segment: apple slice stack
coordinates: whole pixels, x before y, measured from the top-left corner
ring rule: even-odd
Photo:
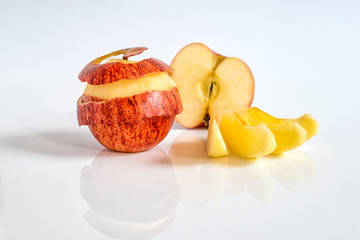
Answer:
[[[77,107],[78,121],[79,125],[88,125],[90,130],[94,136],[100,143],[109,148],[117,151],[130,152],[135,152],[147,150],[161,142],[169,132],[174,121],[175,115],[182,111],[182,107],[179,94],[175,84],[168,74],[171,69],[169,66],[159,60],[153,58],[147,59],[137,62],[128,60],[127,58],[141,53],[148,48],[130,48],[113,52],[98,58],[86,65],[79,75],[79,79],[83,82],[88,82],[83,95],[78,100]],[[104,64],[100,64],[103,60],[120,54],[124,54],[123,59],[112,59]]]
[[[178,86],[184,110],[176,117],[176,121],[181,125],[188,128],[207,125],[207,121],[210,120],[207,143],[207,152],[210,157],[219,157],[228,155],[227,148],[241,157],[248,158],[253,158],[269,154],[279,154],[293,149],[301,145],[316,134],[318,130],[318,122],[308,114],[296,119],[278,119],[256,108],[250,108],[254,95],[254,79],[250,69],[243,60],[233,57],[225,57],[214,52],[202,43],[192,43],[181,49],[170,65],[175,72],[169,73]]]

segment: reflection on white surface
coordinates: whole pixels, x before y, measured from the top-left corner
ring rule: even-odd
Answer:
[[[266,204],[272,201],[274,189],[274,180],[278,181],[284,187],[289,190],[297,190],[303,187],[305,183],[312,179],[315,175],[315,162],[299,151],[292,151],[287,153],[280,157],[265,157],[254,160],[245,160],[232,155],[228,157],[218,158],[208,158],[206,152],[204,131],[188,130],[178,136],[171,147],[169,155],[177,176],[179,183],[183,188],[181,199],[183,202],[193,206],[200,206],[206,204],[211,198],[214,208],[218,205],[223,195],[236,195],[244,191],[246,191],[252,195],[259,204]]]
[[[5,215],[4,211],[3,200],[3,190],[2,183],[1,168],[0,170],[0,239],[8,239],[6,226],[5,225],[4,215]]]
[[[125,154],[104,150],[98,154],[91,165],[83,168],[81,174],[81,188],[82,196],[88,204],[91,210],[85,214],[85,220],[93,227],[100,232],[109,237],[117,239],[148,239],[168,228],[174,218],[175,210],[180,198],[181,189],[177,182],[176,176],[169,164],[169,158],[162,150],[155,148],[145,152],[130,154]]]

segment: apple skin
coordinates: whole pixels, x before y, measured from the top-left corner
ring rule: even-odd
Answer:
[[[122,122],[129,122],[136,123],[146,118],[165,116],[174,116],[182,111],[182,106],[178,89],[175,87],[168,91],[149,91],[139,94],[127,97],[116,98],[108,100],[90,96],[83,95],[79,98],[77,106],[77,113],[79,126],[83,125],[106,124],[112,124]]]
[[[166,136],[170,130],[176,115],[182,111],[182,106],[180,96],[176,86],[170,90],[166,91],[148,91],[135,95],[127,97],[120,97],[112,99],[103,99],[91,96],[83,95],[79,98],[77,105],[77,114],[79,126],[83,125],[87,125],[94,136],[102,145],[113,150],[125,152],[136,152],[148,150],[162,141]],[[130,80],[134,79],[138,79],[150,73],[166,72],[173,71],[168,65],[159,60],[152,58],[133,63],[112,62],[101,64],[102,61],[110,57],[123,54],[123,59],[127,60],[128,57],[140,54],[148,48],[145,47],[138,47],[119,50],[102,56],[93,60],[83,68],[79,75],[80,81],[93,85],[102,85],[126,79]]]
[[[176,87],[168,91],[148,91],[134,96],[118,98],[107,100],[97,98],[84,95],[80,97],[77,108],[78,120],[79,125],[87,125],[94,136],[102,145],[113,150],[124,152],[136,152],[148,150],[161,142],[166,136],[170,130],[174,121],[175,115],[182,111],[180,96]]]
[[[98,85],[110,83],[117,81],[121,79],[137,79],[151,73],[162,72],[168,72],[173,71],[168,65],[161,61],[157,59],[153,58],[145,59],[141,61],[134,63],[110,62],[110,63],[100,64],[102,60],[116,55],[123,54],[125,58],[139,54],[146,50],[148,48],[130,48],[128,49],[118,50],[100,57],[92,61],[83,68],[78,77],[81,82],[86,82],[92,85]]]
[[[91,132],[98,141],[104,146],[108,148],[116,151],[125,152],[137,152],[144,151],[150,149],[160,143],[166,136],[170,130],[174,121],[175,116],[166,116],[162,117],[158,117],[148,118],[144,119],[137,123],[126,123],[128,122],[112,124],[88,125]]]

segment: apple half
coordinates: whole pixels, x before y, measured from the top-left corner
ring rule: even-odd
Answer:
[[[169,74],[177,85],[181,98],[183,106],[183,112],[176,116],[176,121],[183,126],[189,128],[206,125],[210,117],[220,114],[224,111],[234,111],[241,108],[246,108],[251,105],[254,95],[254,79],[250,69],[243,60],[233,57],[225,57],[216,53],[202,43],[193,43],[186,46],[178,52],[171,64],[171,68],[175,70]]]
[[[113,150],[125,152],[137,152],[147,150],[153,147],[162,141],[170,131],[176,115],[182,111],[182,106],[179,93],[174,82],[168,74],[171,68],[159,60],[152,58],[139,61],[128,61],[128,57],[139,54],[148,48],[129,48],[111,53],[98,58],[86,65],[79,75],[79,79],[83,82],[88,82],[83,94],[79,99],[77,105],[77,113],[79,125],[87,125],[94,136],[102,145]],[[120,54],[124,54],[123,59],[111,59],[107,63],[101,64],[102,61],[108,58]]]

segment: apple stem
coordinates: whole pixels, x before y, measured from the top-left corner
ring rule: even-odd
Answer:
[[[124,56],[123,55],[123,60],[128,60],[128,58]]]

